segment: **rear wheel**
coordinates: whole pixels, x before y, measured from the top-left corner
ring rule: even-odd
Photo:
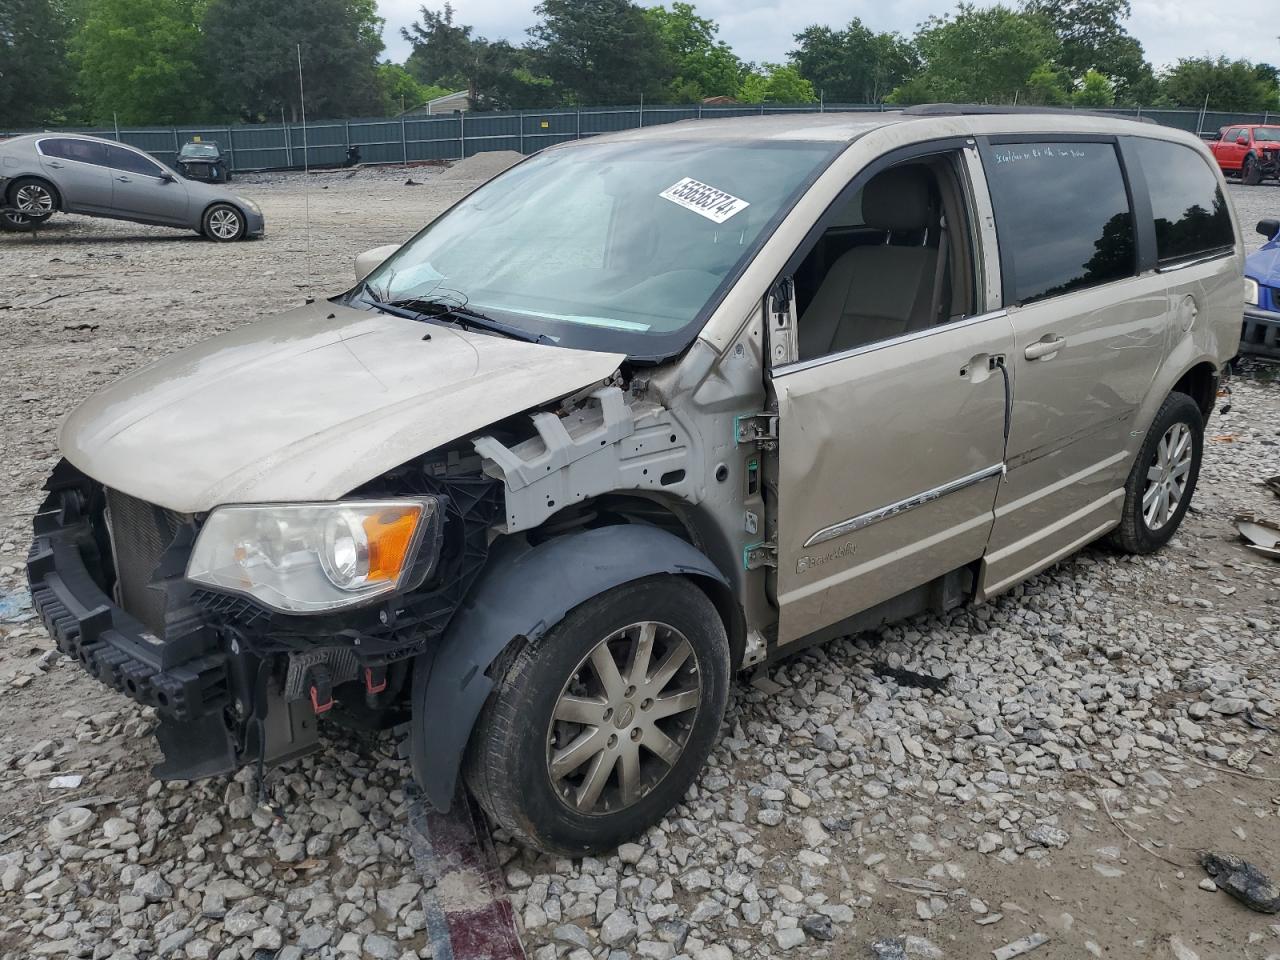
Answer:
[[[16,180],[9,189],[10,204],[22,214],[35,220],[44,220],[51,216],[59,207],[57,192],[53,186],[45,181],[37,178],[27,177]]]
[[[202,222],[203,233],[211,240],[218,242],[231,242],[241,239],[244,235],[246,226],[244,216],[237,208],[225,203],[213,204],[206,212]]]
[[[1241,174],[1241,178],[1243,183],[1251,186],[1260,184],[1262,180],[1261,167],[1255,158],[1251,157],[1246,157],[1243,162]]]
[[[678,576],[660,576],[616,587],[580,605],[540,639],[525,646],[509,660],[473,732],[465,768],[466,780],[480,803],[497,823],[532,847],[569,856],[606,851],[653,825],[678,803],[701,768],[717,736],[728,694],[729,652],[725,629],[714,606],[696,585]]]
[[[1188,395],[1174,392],[1166,398],[1148,432],[1125,486],[1126,493],[1121,524],[1111,535],[1111,542],[1126,552],[1138,554],[1151,553],[1166,544],[1177,530],[1188,508],[1196,486],[1203,448],[1203,416],[1197,403]]]

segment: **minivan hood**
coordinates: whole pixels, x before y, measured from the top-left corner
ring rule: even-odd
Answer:
[[[182,350],[111,385],[76,408],[61,426],[60,446],[67,459],[87,475],[112,488],[182,513],[204,512],[220,504],[334,499],[401,463],[511,415],[558,398],[611,376],[624,356],[529,343],[320,302],[243,327]]]

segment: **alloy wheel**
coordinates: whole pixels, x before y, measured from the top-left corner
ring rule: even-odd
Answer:
[[[701,701],[701,681],[696,653],[684,635],[668,624],[646,621],[626,626],[603,639],[584,657],[563,687],[555,705],[547,736],[547,769],[555,792],[562,802],[580,814],[610,814],[639,802],[661,782],[683,753]]]
[[[14,206],[23,213],[35,216],[46,216],[54,213],[54,201],[51,192],[42,185],[35,183],[28,183],[23,185],[14,193]]]
[[[240,230],[240,218],[234,211],[227,209],[214,210],[209,219],[209,230],[221,240],[230,240],[235,238]]]
[[[1175,422],[1164,434],[1156,447],[1155,454],[1147,472],[1147,480],[1142,499],[1143,518],[1146,525],[1153,532],[1162,529],[1176,514],[1185,494],[1194,451],[1192,432],[1185,423]]]

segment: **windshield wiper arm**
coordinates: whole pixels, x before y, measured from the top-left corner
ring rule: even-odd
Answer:
[[[502,335],[510,338],[532,343],[554,344],[554,340],[544,334],[535,333],[516,326],[507,324],[466,306],[442,300],[410,297],[387,301],[379,300],[367,284],[365,290],[366,296],[375,307],[396,315],[419,320],[426,318],[452,320],[465,328],[473,327]]]

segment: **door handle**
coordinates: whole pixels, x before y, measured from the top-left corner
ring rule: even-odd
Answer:
[[[116,179],[120,182],[129,183],[127,182],[132,182],[130,177],[124,176],[118,176]]]
[[[1024,353],[1025,358],[1030,361],[1050,359],[1058,353],[1066,343],[1066,338],[1049,335],[1025,348]]]
[[[62,169],[64,166],[64,164],[54,161],[48,163],[49,167],[57,169]]]

